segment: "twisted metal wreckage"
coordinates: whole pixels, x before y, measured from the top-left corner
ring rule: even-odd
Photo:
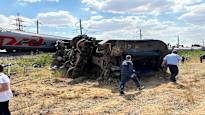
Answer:
[[[53,56],[54,60],[51,66],[53,70],[61,70],[65,76],[72,78],[76,78],[80,76],[85,75],[91,76],[92,75],[97,78],[101,78],[106,79],[112,77],[116,77],[120,76],[120,65],[126,54],[132,55],[132,59],[134,64],[134,69],[141,74],[146,73],[153,71],[159,71],[162,60],[164,56],[168,53],[168,49],[166,44],[159,40],[111,40],[103,41],[97,40],[93,37],[89,37],[86,35],[80,35],[75,37],[71,40],[63,41],[58,41],[56,44],[57,52]]]

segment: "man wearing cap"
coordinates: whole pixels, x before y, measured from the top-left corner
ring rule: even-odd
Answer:
[[[176,76],[178,75],[179,69],[178,71],[178,66],[179,62],[183,59],[177,54],[177,50],[173,50],[172,53],[165,56],[162,63],[162,67],[165,67],[163,66],[167,65],[171,73],[171,75],[170,79],[172,82],[176,82]]]
[[[120,95],[124,95],[124,90],[126,82],[130,79],[132,79],[135,83],[135,84],[139,91],[140,89],[141,91],[141,86],[139,82],[139,80],[136,74],[135,75],[135,70],[133,68],[133,64],[131,60],[131,55],[126,55],[126,60],[123,61],[121,65],[121,73],[120,88]]]
[[[0,67],[0,115],[10,115],[9,106],[9,101],[12,96],[12,93],[10,87],[10,80],[8,76],[3,73],[4,68],[1,64]]]

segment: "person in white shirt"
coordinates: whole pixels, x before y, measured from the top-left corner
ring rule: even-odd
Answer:
[[[10,115],[9,106],[9,101],[12,96],[13,96],[10,86],[10,80],[8,76],[3,73],[4,68],[1,64],[0,67],[0,115]]]
[[[167,65],[171,73],[171,75],[170,79],[172,82],[176,82],[176,76],[177,76],[179,71],[178,66],[179,62],[183,59],[178,55],[176,50],[173,50],[171,54],[166,55],[163,60],[162,65],[163,67]]]

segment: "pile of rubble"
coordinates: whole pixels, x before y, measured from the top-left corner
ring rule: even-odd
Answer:
[[[52,69],[59,69],[63,71],[64,76],[75,78],[79,76],[88,71],[90,71],[89,68],[92,59],[92,55],[96,52],[94,52],[97,46],[97,42],[95,38],[89,37],[86,35],[80,35],[70,40],[72,41],[58,41],[56,45],[56,46],[58,50],[53,56],[54,60],[52,64]]]

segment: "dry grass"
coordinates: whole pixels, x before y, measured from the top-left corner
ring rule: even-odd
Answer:
[[[71,84],[72,80],[73,79],[61,78],[56,75],[52,75],[47,66],[40,69],[36,69],[32,68],[24,74],[18,73],[14,76],[12,76],[12,88],[15,95],[12,99],[10,103],[10,109],[13,115],[20,115],[18,114],[27,115],[31,114],[56,115],[81,114],[89,114],[93,115],[98,114],[115,114],[128,115],[130,114],[143,115],[203,115],[205,112],[205,73],[204,69],[205,67],[205,63],[202,64],[197,61],[191,61],[180,65],[180,73],[178,76],[178,84],[174,84],[169,82],[166,77],[159,73],[155,76],[148,78],[144,78],[142,83],[145,85],[145,89],[142,92],[134,91],[135,89],[133,82],[129,82],[126,91],[127,95],[123,97],[118,95],[118,81],[111,83],[104,82],[100,83],[92,80],[86,80],[82,82]]]

